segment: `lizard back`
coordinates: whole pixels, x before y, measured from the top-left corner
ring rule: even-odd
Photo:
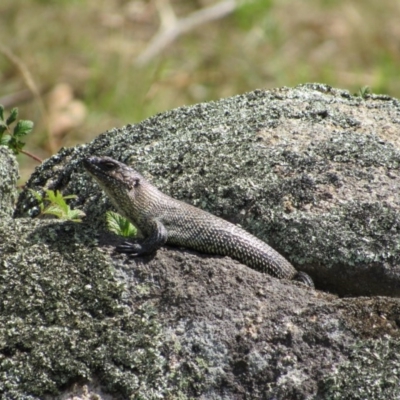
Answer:
[[[84,161],[84,166],[97,181],[109,197],[116,208],[122,215],[133,223],[147,237],[142,244],[123,245],[124,252],[129,252],[135,255],[144,254],[155,251],[164,243],[185,247],[206,253],[232,257],[250,267],[278,278],[295,279],[313,287],[312,279],[303,272],[298,272],[291,263],[266,243],[243,229],[225,220],[193,206],[173,198],[161,192],[136,171],[126,165],[108,157],[90,157]]]

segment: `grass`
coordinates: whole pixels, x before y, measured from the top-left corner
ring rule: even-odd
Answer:
[[[60,147],[88,141],[106,129],[139,121],[151,115],[177,106],[212,100],[260,88],[291,86],[306,82],[322,82],[355,92],[367,84],[375,92],[400,97],[400,82],[398,78],[400,55],[398,50],[400,3],[392,0],[382,0],[379,4],[373,0],[334,1],[322,0],[267,1],[259,0],[222,20],[209,24],[181,37],[150,64],[141,68],[134,65],[134,60],[145,47],[158,28],[158,16],[153,1],[95,0],[54,1],[48,0],[2,0],[0,6],[0,30],[1,44],[14,54],[28,71],[39,88],[53,87],[56,83],[67,82],[74,90],[75,95],[86,107],[87,113],[83,123],[70,130],[62,137],[51,141],[45,113],[36,99],[25,105],[19,105],[21,118],[33,120],[37,125],[26,148],[42,157],[48,157]],[[27,83],[17,66],[0,52],[0,97],[27,88]],[[198,3],[211,4],[217,1],[194,1],[170,0],[178,15],[186,15],[199,7]],[[29,160],[21,159],[25,179],[33,167]]]

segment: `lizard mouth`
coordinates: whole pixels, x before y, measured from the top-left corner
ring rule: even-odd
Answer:
[[[83,164],[86,165],[101,165],[104,161],[116,163],[114,160],[108,157],[100,157],[94,156],[90,156],[83,159]]]
[[[83,165],[85,168],[85,169],[89,170],[93,169],[95,163],[96,157],[87,157],[82,160]]]
[[[103,159],[98,157],[92,156],[86,158],[82,160],[83,165],[86,171],[91,175],[101,181],[105,180],[105,179],[109,180],[110,178],[110,171],[116,168],[110,168],[108,169],[103,167]]]
[[[128,187],[129,179],[124,179],[124,172],[125,170],[124,165],[113,159],[109,157],[102,157],[90,156],[82,160],[83,165],[87,172],[91,175],[103,186],[115,186]]]
[[[91,175],[95,176],[95,177],[104,175],[103,174],[101,168],[99,168],[99,161],[98,157],[89,157],[82,160],[83,165],[86,171]]]
[[[106,157],[98,157],[92,156],[83,159],[83,165],[88,172],[95,174],[97,173],[106,174],[115,170],[118,169],[119,165],[116,161],[110,158]]]

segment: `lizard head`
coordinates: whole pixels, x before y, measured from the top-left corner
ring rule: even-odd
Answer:
[[[93,156],[83,159],[83,165],[88,173],[94,178],[107,195],[119,213],[132,222],[140,229],[146,229],[141,226],[140,218],[147,213],[151,213],[155,203],[154,199],[161,199],[163,195],[140,174],[132,168],[124,164],[109,157],[100,157]]]
[[[142,176],[130,167],[109,157],[97,157],[93,156],[84,159],[83,164],[88,173],[93,176],[103,189],[107,192],[111,190],[125,190],[129,191],[139,186],[142,179]]]
[[[91,156],[83,160],[83,164],[86,170],[97,182],[107,195],[119,213],[129,219],[137,225],[136,217],[139,213],[138,210],[142,208],[142,204],[146,204],[145,198],[146,188],[151,185],[137,172],[128,166],[109,157],[99,157]]]

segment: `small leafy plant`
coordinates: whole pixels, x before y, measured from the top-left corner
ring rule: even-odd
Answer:
[[[364,99],[366,99],[372,92],[371,88],[368,86],[364,86],[360,88],[356,95]]]
[[[12,150],[15,155],[22,153],[34,159],[39,162],[42,162],[42,160],[27,151],[23,150],[25,144],[22,140],[26,135],[32,131],[34,125],[32,121],[26,120],[21,120],[17,121],[18,113],[18,109],[14,107],[11,111],[9,116],[5,120],[4,113],[4,107],[0,104],[0,145],[4,145],[8,147]],[[16,120],[17,122],[12,130],[11,126]]]
[[[110,231],[116,234],[127,238],[131,238],[137,236],[137,230],[135,226],[128,221],[128,220],[117,213],[110,211],[109,210],[106,214],[107,226]]]
[[[41,214],[48,214],[53,215],[60,219],[67,220],[75,222],[81,222],[85,214],[82,210],[76,209],[71,209],[69,205],[65,201],[69,199],[73,199],[77,197],[76,195],[70,195],[64,196],[58,191],[49,190],[45,190],[46,195],[44,198],[41,194],[31,190],[31,191],[38,201],[41,212]],[[45,202],[49,203],[46,207]]]

